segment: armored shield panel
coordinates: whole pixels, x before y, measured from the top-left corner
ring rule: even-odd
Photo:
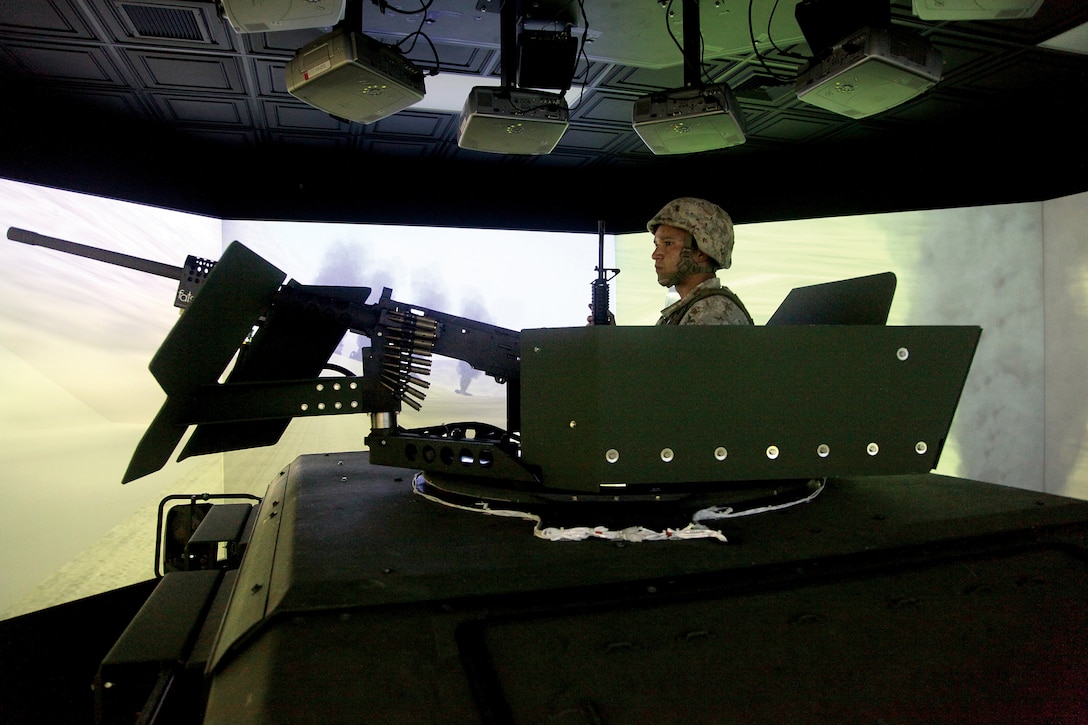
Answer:
[[[598,327],[524,330],[522,334],[522,452],[524,461],[542,469],[544,487],[597,493],[641,488],[666,490],[690,484],[834,476],[926,473],[935,467],[950,426],[981,331],[978,327],[907,327],[814,325],[772,327],[670,326],[658,327]]]

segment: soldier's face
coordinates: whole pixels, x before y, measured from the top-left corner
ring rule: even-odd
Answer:
[[[654,239],[654,250],[652,256],[659,285],[666,287],[674,286],[692,271],[690,267],[694,266],[693,253],[690,242],[690,234],[682,229],[666,225],[662,225],[656,228]]]

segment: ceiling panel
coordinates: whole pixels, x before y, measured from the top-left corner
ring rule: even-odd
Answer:
[[[811,54],[793,14],[793,0],[703,0],[699,2],[705,76],[733,86],[749,135],[742,146],[685,156],[653,156],[631,128],[632,103],[643,94],[684,85],[682,0],[591,0],[533,4],[563,18],[575,14],[574,35],[588,39],[574,79],[583,90],[572,105],[568,132],[549,157],[510,157],[457,148],[458,109],[436,110],[424,103],[368,126],[337,120],[287,94],[283,68],[296,51],[331,28],[248,34],[235,33],[211,0],[6,0],[0,4],[0,88],[8,101],[0,120],[0,175],[224,216],[293,217],[412,223],[418,193],[426,194],[428,219],[491,226],[595,229],[596,218],[608,217],[610,229],[639,228],[646,212],[671,196],[690,193],[717,199],[740,221],[1042,198],[1088,186],[1088,145],[1079,120],[1086,116],[1087,56],[1035,46],[1088,21],[1088,3],[1076,0],[1046,0],[1035,18],[1012,21],[925,22],[913,16],[908,0],[891,1],[893,24],[926,36],[944,55],[943,79],[925,95],[880,114],[856,121],[800,102],[792,81]],[[402,0],[400,14],[364,0],[361,28],[387,45],[403,42],[407,57],[430,73],[428,84],[457,75],[500,79],[502,69],[499,0],[434,0],[421,15],[418,0]],[[365,186],[376,204],[353,203],[360,177],[376,181]],[[320,199],[307,193],[317,177],[330,189]],[[783,178],[820,178],[821,184],[784,185]],[[860,180],[857,164],[871,163],[873,179]],[[996,174],[995,144],[1000,144],[1002,174]],[[908,169],[926,161],[914,176],[885,168]],[[159,150],[151,160],[141,150],[150,147]],[[569,194],[557,205],[556,188]]]

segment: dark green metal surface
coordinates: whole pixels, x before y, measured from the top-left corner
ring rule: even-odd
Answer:
[[[236,241],[229,246],[208,277],[199,296],[173,327],[148,366],[167,395],[184,395],[197,385],[215,382],[224,371],[260,316],[270,304],[285,276],[283,272]]]
[[[639,486],[673,486],[699,482],[818,478],[827,476],[926,473],[936,466],[981,332],[978,327],[804,326],[764,327],[598,327],[522,331],[522,441],[524,462],[540,467],[546,488],[599,492]]]
[[[201,293],[181,316],[152,359],[149,368],[168,397],[134,452],[123,478],[126,483],[158,470],[167,462],[187,430],[188,397],[198,386],[214,383],[224,371],[262,313],[268,306],[284,278],[284,273],[237,242],[229,246],[204,283]]]
[[[348,327],[342,320],[328,318],[318,312],[281,304],[284,294],[281,290],[252,339],[241,351],[238,360],[220,390],[204,398],[196,408],[205,410],[217,408],[216,402],[234,400],[234,418],[216,417],[214,422],[200,422],[178,458],[270,445],[277,443],[293,417],[314,413],[300,406],[307,400],[318,410],[318,401],[312,393],[295,399],[295,404],[280,406],[278,418],[271,409],[284,402],[284,390],[255,393],[244,388],[233,390],[234,386],[250,383],[277,383],[315,379],[326,365]],[[338,412],[360,411],[347,405]],[[249,324],[256,324],[259,316],[253,316]],[[346,405],[349,401],[338,395]],[[202,396],[209,391],[201,388]]]
[[[266,496],[209,669],[205,723],[396,722],[430,723],[615,722],[967,723],[1082,722],[1087,711],[1078,684],[1088,658],[1088,622],[1081,612],[1088,585],[1084,543],[1088,504],[1047,494],[934,475],[828,479],[826,491],[809,505],[718,522],[729,543],[710,540],[647,542],[552,542],[533,537],[533,522],[444,506],[411,492],[412,470],[373,466],[365,453],[302,456],[287,468]],[[659,507],[631,508],[630,525],[647,520]]]

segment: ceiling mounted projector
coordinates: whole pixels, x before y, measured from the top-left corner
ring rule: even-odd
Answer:
[[[713,150],[743,144],[746,139],[744,120],[731,89],[725,84],[700,88],[680,88],[647,95],[636,99],[633,108],[633,128],[655,155],[684,154]]]
[[[1044,0],[913,0],[912,11],[919,19],[939,21],[944,20],[958,21],[979,19],[1004,20],[1034,17]]]
[[[476,86],[470,92],[461,113],[458,131],[458,146],[465,149],[504,154],[537,155],[548,155],[556,146],[568,127],[568,106],[564,95],[508,87]]]
[[[928,90],[941,79],[943,67],[942,55],[927,40],[913,33],[866,27],[849,36],[821,58],[811,62],[799,70],[795,86],[796,95],[801,101],[853,118],[862,118],[895,107]]]
[[[362,34],[341,29],[328,34],[300,48],[285,68],[287,90],[293,96],[340,119],[368,124],[394,114],[422,100],[425,94],[424,73],[393,48]]]
[[[219,0],[221,9],[235,31],[241,33],[271,32],[335,26],[344,16],[346,0]]]

